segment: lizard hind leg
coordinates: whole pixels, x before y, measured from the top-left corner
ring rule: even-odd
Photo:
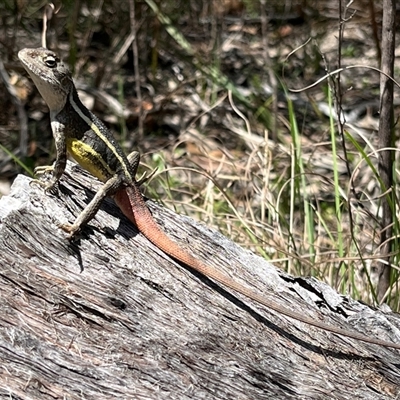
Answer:
[[[134,174],[135,176],[140,162],[140,153],[137,151],[132,151],[127,157],[128,160],[133,170]],[[156,172],[157,172],[158,168],[155,168],[153,171],[152,170],[148,176],[146,171],[140,178],[136,180],[136,184],[139,186],[146,182],[153,177]]]
[[[72,225],[66,224],[62,224],[58,226],[63,230],[69,233],[69,237],[70,239],[78,232],[95,216],[101,205],[101,204],[105,197],[110,196],[120,187],[121,183],[121,176],[115,175],[104,184],[89,203],[78,216],[75,221]]]

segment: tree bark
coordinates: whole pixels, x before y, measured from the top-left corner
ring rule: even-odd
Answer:
[[[0,398],[37,399],[308,399],[390,399],[400,396],[399,351],[341,337],[284,317],[218,285],[172,260],[145,239],[122,215],[111,199],[105,201],[103,207],[76,241],[69,242],[56,224],[71,222],[99,188],[99,183],[76,167],[69,166],[56,195],[46,195],[26,177],[18,176],[10,195],[0,200]],[[389,341],[400,342],[400,321],[397,315],[374,310],[349,298],[343,297],[326,285],[313,279],[295,278],[281,272],[259,257],[241,248],[211,229],[148,201],[154,218],[170,236],[198,258],[219,268],[236,280],[262,293],[268,299],[327,323]]]
[[[384,262],[378,263],[379,275],[377,294],[380,301],[383,301],[391,284],[391,257],[388,255],[391,253],[392,243],[393,222],[396,214],[394,208],[396,204],[395,197],[393,194],[393,171],[394,151],[387,149],[393,147],[394,140],[393,135],[393,81],[387,77],[393,77],[394,73],[395,39],[395,21],[396,13],[395,0],[383,0],[383,7],[382,36],[382,48],[381,69],[386,75],[380,74],[380,94],[379,143],[379,172],[382,183],[382,190],[384,194],[382,197],[382,213],[380,243],[380,251]]]

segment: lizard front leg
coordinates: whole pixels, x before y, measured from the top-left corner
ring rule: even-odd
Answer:
[[[64,125],[58,122],[54,121],[52,123],[52,129],[56,147],[56,160],[52,166],[42,166],[35,168],[35,174],[42,175],[48,172],[52,172],[52,178],[48,181],[42,181],[37,178],[31,182],[39,185],[43,187],[46,192],[49,192],[54,187],[61,177],[65,170],[66,166],[67,157],[67,153],[66,138],[64,132]]]
[[[99,190],[94,197],[90,202],[79,215],[76,219],[73,225],[65,224],[60,225],[60,228],[69,233],[69,237],[71,238],[79,231],[95,216],[99,209],[104,198],[108,196],[112,196],[115,192],[115,191],[121,187],[121,176],[116,175],[108,180]]]

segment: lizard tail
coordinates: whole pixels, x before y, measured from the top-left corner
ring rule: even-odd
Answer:
[[[203,263],[191,255],[170,238],[161,229],[155,221],[145,203],[138,187],[134,185],[118,190],[114,196],[114,200],[126,217],[134,224],[145,237],[166,254],[183,263],[204,275],[237,292],[278,313],[315,327],[337,334],[362,341],[400,349],[400,344],[391,343],[383,340],[368,337],[359,333],[345,330],[319,321],[303,314],[297,313],[272,301],[270,301],[256,292],[235,281],[227,275],[210,266]]]
[[[246,296],[267,307],[272,308],[268,302],[260,295],[250,289],[235,281],[227,275],[219,271],[215,268],[205,264],[191,255],[183,248],[170,238],[159,226],[153,218],[147,206],[144,201],[139,189],[135,186],[129,186],[122,189],[118,190],[114,197],[116,203],[124,214],[139,230],[146,238],[161,250],[168,255],[206,276]]]
[[[204,264],[190,254],[182,248],[165,233],[154,220],[147,206],[139,189],[135,186],[129,186],[122,189],[118,190],[114,197],[116,203],[124,214],[138,229],[147,239],[165,253],[177,260],[187,265],[201,273],[216,280],[225,285],[229,286],[227,281],[229,278],[223,274]]]

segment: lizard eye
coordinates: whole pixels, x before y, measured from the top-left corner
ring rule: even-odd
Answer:
[[[52,68],[56,67],[57,63],[57,59],[56,58],[52,56],[48,56],[44,61],[47,67]]]

